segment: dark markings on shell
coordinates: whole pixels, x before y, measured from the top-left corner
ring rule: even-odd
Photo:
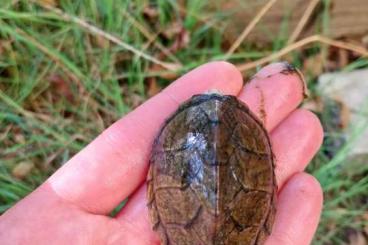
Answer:
[[[273,155],[268,135],[262,124],[250,111],[247,106],[232,96],[224,96],[216,94],[206,94],[194,96],[181,105],[177,111],[166,121],[155,140],[151,154],[149,174],[147,180],[148,188],[147,195],[149,212],[153,227],[160,235],[162,244],[173,245],[214,245],[227,244],[258,245],[263,243],[271,231],[276,210],[275,205],[277,188],[274,173]]]

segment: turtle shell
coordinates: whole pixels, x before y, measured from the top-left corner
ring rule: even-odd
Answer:
[[[153,227],[159,234],[162,244],[188,245],[216,244],[262,244],[271,231],[276,210],[275,205],[277,188],[275,179],[273,157],[269,137],[261,122],[251,112],[246,105],[233,96],[214,94],[194,95],[190,100],[183,103],[179,108],[164,124],[154,142],[150,162],[150,167],[147,180],[148,189],[147,193],[149,213]]]

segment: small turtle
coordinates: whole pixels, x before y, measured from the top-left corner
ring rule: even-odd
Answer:
[[[257,245],[262,244],[271,231],[276,211],[275,207],[277,188],[274,171],[274,163],[272,150],[268,134],[262,124],[243,102],[238,100],[235,96],[214,94],[194,95],[190,100],[183,103],[174,114],[167,119],[154,142],[150,160],[150,167],[147,180],[148,189],[147,193],[149,213],[154,228],[159,233],[162,244],[169,245],[213,245],[228,244]]]

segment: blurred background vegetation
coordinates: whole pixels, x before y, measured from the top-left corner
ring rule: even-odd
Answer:
[[[159,91],[180,75],[205,62],[225,59],[237,65],[243,71],[245,81],[261,66],[276,60],[286,60],[297,66],[305,75],[310,94],[303,106],[314,111],[322,120],[325,130],[324,144],[308,169],[321,183],[324,190],[325,201],[322,219],[313,244],[367,244],[368,230],[368,169],[366,156],[358,160],[349,156],[356,143],[367,127],[367,106],[361,106],[359,113],[366,115],[360,120],[350,120],[343,102],[325,95],[318,85],[319,77],[322,73],[337,71],[349,72],[367,67],[368,23],[368,3],[364,0],[343,1],[339,0],[302,1],[298,0],[245,1],[231,0],[204,1],[144,0],[131,1],[65,0],[2,0],[0,4],[0,212],[3,212],[34,189],[58,168],[109,125]]]

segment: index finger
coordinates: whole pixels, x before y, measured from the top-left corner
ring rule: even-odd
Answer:
[[[154,138],[162,122],[177,108],[178,104],[195,94],[204,92],[211,89],[219,90],[224,94],[238,94],[242,86],[242,77],[238,70],[231,64],[224,62],[213,62],[199,67],[180,78],[159,94],[151,99],[129,114],[115,123],[106,130],[84,149],[76,155],[52,176],[48,181],[55,193],[63,199],[76,205],[89,212],[101,214],[108,213],[137,188],[140,183],[145,179],[151,145]]]

